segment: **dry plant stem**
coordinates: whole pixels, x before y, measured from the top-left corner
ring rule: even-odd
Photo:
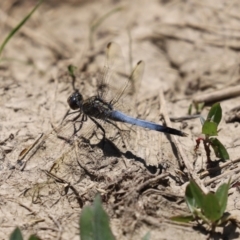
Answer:
[[[180,229],[184,229],[185,232],[186,230],[191,232],[195,231],[193,229],[194,225],[196,228],[197,224],[193,222],[191,223],[176,222],[171,220],[164,220],[163,223],[163,225],[174,225],[174,227]]]
[[[190,22],[180,23],[165,24],[159,25],[160,30],[162,25],[163,26],[168,26],[171,28],[175,28],[177,29],[182,28],[182,29],[186,28],[190,28],[196,31],[200,31],[204,33],[210,33],[218,35],[222,35],[223,34],[219,31],[217,25],[216,27],[208,28],[204,25],[194,24]],[[163,38],[167,38],[184,41],[191,43],[195,43],[197,41],[191,37],[187,37],[180,32],[179,34],[158,30],[159,31],[155,31],[154,35],[149,35],[151,36],[144,37],[144,39],[149,39],[157,40]],[[235,50],[239,50],[240,49],[240,45],[239,41],[234,39],[229,39],[226,43],[226,35],[224,35],[220,37],[215,39],[204,39],[203,42],[207,45],[215,46],[220,47],[228,47]]]
[[[218,180],[225,177],[229,175],[231,176],[236,174],[240,172],[240,168],[236,169],[233,170],[229,171],[228,171],[216,177],[210,179],[204,182],[204,185],[207,186],[216,181],[217,180]]]
[[[52,216],[49,214],[48,215],[51,220],[52,220],[59,230],[58,233],[58,237],[57,235],[56,240],[60,240],[61,239],[62,231],[63,231],[62,227],[58,221],[56,220],[58,219],[56,219]]]
[[[32,210],[32,209],[25,205],[21,203],[17,203],[20,204],[18,205],[26,209],[33,215],[37,215],[35,211]]]
[[[207,191],[205,187],[201,182],[197,175],[194,171],[193,168],[190,164],[190,162],[184,152],[180,143],[177,141],[176,136],[171,136],[181,158],[184,163],[185,167],[186,167],[190,178],[193,178],[206,194],[207,192]],[[166,103],[162,89],[160,89],[159,96],[160,94],[161,109],[161,113],[163,116],[167,126],[172,128],[171,123],[166,109]],[[181,162],[180,165],[182,164]]]
[[[198,103],[202,102],[207,103],[215,102],[220,101],[225,99],[230,98],[236,97],[240,95],[240,86],[233,86],[235,87],[230,87],[219,90],[213,92],[205,93],[206,94],[199,95],[193,98],[193,102]]]
[[[173,141],[177,148],[177,149],[182,161],[180,162],[179,163],[180,166],[183,166],[183,161],[184,163],[184,164],[188,170],[189,174],[190,173],[193,171],[192,167],[189,163],[189,162],[186,157],[182,149],[180,144],[178,142],[176,138],[176,137],[171,135],[171,137]],[[166,103],[164,95],[162,90],[161,89],[159,94],[160,96],[161,107],[160,111],[162,115],[163,116],[167,126],[170,127],[172,127],[171,122],[169,118],[166,106]]]
[[[75,195],[78,203],[81,209],[83,206],[83,201],[80,196],[78,192],[75,187],[68,182],[63,179],[58,177],[52,173],[45,170],[42,171],[48,176],[52,178],[56,181],[60,183],[62,183],[67,184],[72,191]]]
[[[179,117],[170,117],[170,120],[174,122],[182,122],[183,121],[195,119],[200,117],[200,114],[196,114],[194,115],[190,115]]]
[[[46,46],[53,50],[58,56],[65,57],[63,58],[69,57],[70,50],[62,41],[61,43],[59,39],[52,39],[52,41],[49,37],[45,37],[44,35],[36,33],[38,32],[25,26],[22,26],[18,31],[24,34],[39,44]],[[0,20],[3,21],[3,19],[7,19],[5,22],[8,27],[13,28],[18,24],[18,21],[17,21],[9,16],[3,11],[0,8]]]
[[[138,198],[138,197],[141,193],[142,190],[147,186],[152,184],[153,183],[157,182],[161,179],[165,178],[165,177],[169,176],[169,173],[164,173],[166,174],[159,175],[156,177],[151,178],[147,180],[141,184],[137,187],[133,187],[132,190],[129,189],[128,193],[122,198],[120,202],[114,204],[114,206],[115,208],[124,203],[125,201],[125,205],[128,200],[126,199],[131,199]],[[121,180],[120,178],[119,180]]]
[[[148,185],[150,185],[150,184],[155,182],[168,176],[169,176],[169,173],[165,173],[165,174],[160,175],[156,177],[150,179],[146,181],[140,185],[139,185],[137,189],[134,190],[138,192],[139,192],[143,189]]]
[[[35,148],[36,145],[41,144],[44,140],[43,136],[44,136],[43,132],[34,142],[28,149],[24,149],[20,154],[18,160],[18,161],[22,161],[27,155],[28,157],[28,153],[30,153],[30,155],[24,162],[20,169],[21,171],[25,171],[24,170],[26,166],[26,165],[31,158],[36,153],[38,149],[39,148]],[[39,140],[43,139],[42,140],[42,141]]]
[[[158,218],[157,219],[150,216],[138,216],[138,220],[140,220],[147,223],[148,224],[153,225],[151,226],[162,227],[162,220]]]
[[[160,89],[159,95],[160,97],[161,108],[160,111],[164,119],[166,124],[168,127],[172,127],[170,119],[168,115],[168,113],[166,109],[166,104],[164,95],[162,90]],[[171,137],[173,141],[177,148],[179,155],[180,153],[181,160],[179,160],[179,166],[183,167],[183,161],[184,163],[184,164],[187,168],[189,173],[190,172],[192,171],[192,167],[187,163],[186,164],[183,158],[183,156],[181,152],[182,149],[179,149],[179,146],[175,136],[170,135],[172,136]]]
[[[205,177],[210,175],[210,173],[212,173],[216,171],[220,171],[219,170],[224,168],[235,163],[240,162],[240,158],[236,159],[231,161],[232,160],[229,160],[225,163],[224,163],[217,167],[211,168],[210,168],[207,170],[201,173],[200,176],[201,179]]]
[[[164,226],[165,227],[169,227],[169,225],[173,225],[176,227],[174,228],[182,229],[192,232],[194,232],[193,231],[192,227],[196,224],[190,223],[184,223],[176,222],[169,220],[159,218],[155,218],[150,216],[137,216],[138,220],[140,220],[147,223],[148,224],[158,227],[160,227],[160,228]]]

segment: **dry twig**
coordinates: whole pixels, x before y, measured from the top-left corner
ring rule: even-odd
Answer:
[[[235,169],[230,171],[228,171],[222,174],[208,180],[204,182],[204,185],[207,186],[216,181],[217,180],[218,180],[225,177],[229,175],[234,175],[240,172],[240,168]]]
[[[224,168],[230,165],[234,165],[232,164],[236,163],[240,161],[240,158],[237,158],[237,159],[230,161],[232,160],[229,160],[225,163],[224,163],[219,166],[212,168],[210,168],[200,174],[200,177],[201,179],[205,177],[210,175],[211,174]]]
[[[193,98],[193,102],[198,103],[204,102],[205,103],[210,103],[220,101],[229,98],[233,98],[239,96],[240,96],[240,86],[232,86],[234,87],[230,87],[222,89],[216,91],[203,94],[197,96]]]
[[[171,136],[176,147],[178,151],[179,155],[184,163],[184,164],[187,169],[189,175],[190,175],[189,177],[194,179],[202,189],[204,192],[208,192],[207,191],[205,187],[201,182],[197,175],[194,171],[192,165],[191,167],[190,162],[183,150],[181,144],[178,142],[176,137],[175,136]],[[171,124],[166,108],[166,103],[163,92],[160,88],[160,93],[161,109],[161,113],[163,116],[165,120],[167,126],[172,127]],[[181,167],[182,164],[183,163],[179,163]]]

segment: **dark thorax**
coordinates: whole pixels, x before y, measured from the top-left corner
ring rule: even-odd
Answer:
[[[110,104],[106,102],[102,99],[97,96],[93,96],[83,101],[82,108],[83,112],[87,115],[95,118],[102,119],[106,119],[111,111],[113,110],[113,108]]]

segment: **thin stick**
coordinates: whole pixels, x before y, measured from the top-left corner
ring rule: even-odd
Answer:
[[[165,98],[162,90],[160,88],[160,94],[159,92],[160,97],[161,107],[160,111],[162,115],[164,118],[165,122],[168,127],[172,127],[172,125],[167,111]],[[171,135],[171,137],[173,141],[177,148],[178,152],[180,155],[182,161],[179,161],[179,166],[182,167],[185,165],[187,167],[188,171],[188,172],[192,172],[192,168],[188,163],[188,162],[185,163],[183,154],[181,153],[183,152],[181,146],[179,146],[178,142],[176,138],[176,137]],[[184,162],[184,164],[182,163]]]
[[[240,158],[238,158],[234,160],[228,160],[227,162],[220,165],[216,167],[212,168],[210,168],[200,174],[200,177],[201,179],[205,177],[210,175],[212,173],[220,170],[230,165],[233,165],[235,163],[240,162]]]
[[[198,103],[202,102],[207,103],[215,102],[223,100],[228,98],[232,98],[236,97],[240,95],[240,86],[233,86],[235,87],[230,87],[222,89],[212,92],[207,93],[200,95],[197,96],[193,98],[193,102]]]
[[[171,134],[171,137],[176,147],[180,157],[183,162],[178,162],[181,167],[183,163],[186,167],[189,174],[189,177],[194,179],[206,194],[207,192],[207,191],[205,187],[201,182],[197,175],[194,171],[192,166],[190,165],[190,161],[189,161],[180,144],[177,140],[176,136],[172,136]],[[160,89],[159,96],[160,94],[161,109],[161,113],[163,116],[167,126],[170,127],[172,127],[171,122],[169,118],[166,106],[166,103],[162,89]]]
[[[233,170],[229,171],[228,171],[222,174],[208,180],[204,182],[204,185],[207,186],[216,181],[217,180],[218,180],[229,175],[231,175],[231,176],[236,174],[240,172],[240,168],[236,169]]]

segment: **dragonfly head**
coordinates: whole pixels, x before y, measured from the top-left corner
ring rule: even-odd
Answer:
[[[75,92],[70,95],[67,101],[69,105],[69,107],[73,110],[80,109],[82,105],[82,102],[83,98],[81,94],[80,94],[78,90],[75,91]]]

